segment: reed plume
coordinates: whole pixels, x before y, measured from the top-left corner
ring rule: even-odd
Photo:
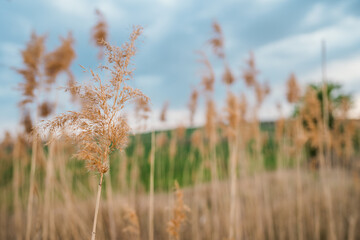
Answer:
[[[250,87],[254,86],[256,84],[257,80],[257,76],[259,73],[259,72],[256,67],[255,60],[255,58],[253,52],[250,52],[249,57],[249,58],[246,62],[246,67],[247,68],[243,69],[243,77],[247,86]]]
[[[224,40],[222,28],[218,22],[214,21],[212,25],[213,31],[213,36],[209,41],[212,47],[214,54],[218,57],[222,59],[225,58],[224,45]]]
[[[181,190],[176,180],[175,183],[175,190],[176,202],[174,207],[173,208],[173,217],[168,223],[167,230],[170,235],[175,239],[178,240],[180,236],[180,230],[181,226],[186,219],[187,218],[186,213],[190,211],[189,207],[188,206],[184,204],[183,196],[183,192]]]
[[[106,41],[107,41],[108,35],[108,25],[103,14],[102,14],[100,10],[96,9],[95,12],[95,13],[97,16],[98,20],[96,24],[92,29],[92,40],[96,46],[100,47],[101,49],[103,46],[103,42]],[[100,59],[103,58],[103,50],[100,50],[98,54],[98,58]]]
[[[138,216],[134,210],[128,207],[124,209],[125,213],[124,214],[124,218],[126,227],[123,230],[123,232],[128,234],[131,239],[140,239],[140,228]]]
[[[269,95],[271,90],[267,82],[266,81],[263,85],[259,84],[261,83],[255,82],[255,93],[258,107],[261,106],[266,96]]]
[[[31,134],[31,133],[33,129],[33,122],[31,118],[31,116],[28,110],[24,110],[22,114],[22,118],[21,123],[23,125],[25,134]]]
[[[213,68],[206,54],[205,53],[200,51],[200,52],[197,53],[200,55],[200,59],[199,61],[204,67],[203,71],[202,72],[202,82],[201,82],[204,87],[205,92],[211,93],[214,90],[215,74],[213,70]]]
[[[38,112],[40,117],[45,118],[49,116],[54,110],[55,105],[49,102],[45,101],[46,102],[41,103],[38,108]]]
[[[151,109],[147,100],[141,97],[139,98],[137,98],[135,102],[135,116],[137,120],[139,123],[139,130],[145,130],[147,126],[146,127],[147,119],[148,119],[150,115]]]
[[[299,113],[302,124],[302,128],[305,133],[307,140],[307,142],[310,146],[311,151],[315,153],[311,158],[312,166],[317,167],[321,164],[317,158],[322,144],[320,136],[322,135],[318,134],[322,131],[321,116],[321,105],[317,97],[315,90],[309,87],[306,90],[303,102],[301,107]]]
[[[232,93],[228,91],[227,98],[227,105],[225,109],[225,110],[227,114],[226,119],[228,124],[227,129],[227,134],[229,138],[229,139],[234,140],[234,138],[237,134],[239,121],[240,121],[240,110],[238,98]]]
[[[190,99],[190,101],[188,105],[190,113],[190,124],[192,127],[194,123],[194,119],[197,107],[198,97],[199,95],[197,90],[195,89],[194,89],[191,94]]]
[[[92,239],[95,239],[97,216],[99,204],[103,174],[109,170],[109,155],[116,149],[123,150],[127,143],[127,136],[130,129],[126,120],[121,114],[122,111],[128,101],[135,98],[143,98],[146,102],[148,99],[140,90],[130,87],[126,82],[132,77],[133,69],[129,69],[132,57],[134,56],[136,51],[135,42],[142,32],[142,27],[135,26],[130,36],[130,40],[120,48],[103,41],[105,47],[108,65],[100,66],[101,69],[110,73],[111,78],[107,81],[103,81],[99,75],[90,70],[92,81],[81,84],[75,84],[75,89],[77,94],[82,102],[82,109],[79,111],[71,111],[59,115],[51,120],[42,122],[39,126],[39,130],[52,132],[54,136],[62,136],[69,141],[74,142],[78,145],[79,149],[75,156],[78,159],[86,161],[86,166],[90,171],[94,171],[100,173],[100,179],[93,228]]]
[[[226,63],[225,68],[225,70],[223,74],[222,80],[225,84],[229,86],[233,84],[235,82],[235,78],[230,69],[228,65]]]
[[[72,63],[76,56],[74,48],[73,49],[74,40],[71,33],[68,33],[67,38],[60,38],[61,42],[61,45],[53,51],[48,53],[44,57],[44,67],[45,75],[47,78],[46,82],[49,84],[53,84],[57,76],[62,72],[69,73],[69,69]]]
[[[166,116],[169,105],[169,103],[167,100],[164,104],[160,114],[160,121],[162,122],[166,122],[166,118],[167,120]]]
[[[208,102],[207,100],[206,111],[206,117],[205,130],[206,136],[211,140],[209,141],[213,141],[213,144],[215,144],[216,130],[216,117],[217,115],[215,107],[215,103],[211,100],[209,100]]]
[[[19,74],[23,76],[25,82],[19,84],[20,92],[21,90],[24,97],[24,99],[20,102],[20,106],[32,102],[34,97],[34,91],[38,84],[38,77],[41,65],[43,54],[44,56],[45,48],[44,42],[45,40],[45,36],[39,36],[34,32],[33,32],[30,40],[27,44],[26,49],[21,52],[24,68],[16,69]]]
[[[287,91],[286,96],[289,103],[295,103],[299,101],[300,99],[301,94],[299,85],[298,84],[296,77],[294,73],[292,73],[289,77],[287,81]]]

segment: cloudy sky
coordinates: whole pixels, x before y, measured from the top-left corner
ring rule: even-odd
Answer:
[[[360,117],[360,1],[354,0],[345,1],[287,0],[262,0],[244,1],[226,0],[220,1],[204,0],[155,0],[151,1],[129,0],[118,1],[114,0],[93,1],[89,0],[0,0],[0,82],[0,105],[1,109],[0,130],[13,129],[18,124],[20,115],[17,107],[20,97],[16,87],[23,79],[13,71],[12,67],[21,67],[22,62],[20,53],[29,39],[32,31],[47,35],[46,46],[50,51],[60,44],[59,37],[67,35],[70,30],[76,40],[75,47],[77,56],[72,68],[77,80],[85,79],[87,76],[78,65],[95,68],[99,62],[96,57],[97,51],[90,41],[90,31],[96,22],[95,9],[99,9],[104,13],[109,25],[109,39],[112,44],[119,45],[127,40],[132,25],[142,25],[145,30],[134,61],[136,67],[134,84],[150,97],[155,114],[159,112],[164,101],[170,101],[169,126],[188,122],[188,113],[186,109],[191,89],[199,86],[201,67],[197,61],[196,50],[209,50],[205,44],[212,34],[211,24],[215,19],[220,23],[224,31],[226,50],[231,67],[236,76],[240,76],[244,61],[248,56],[249,51],[253,51],[261,74],[259,79],[270,82],[272,90],[271,95],[261,109],[260,115],[262,119],[275,119],[278,115],[275,104],[284,100],[285,92],[285,82],[291,71],[297,75],[302,86],[310,82],[319,82],[321,78],[321,41],[325,39],[327,48],[327,75],[329,79],[343,84],[345,92],[352,93],[355,97],[355,107],[351,115]],[[214,67],[218,78],[216,97],[220,110],[224,97],[224,89],[219,82],[222,71],[222,65],[214,60]],[[247,91],[240,79],[232,91],[238,93]],[[203,108],[201,105],[196,120],[201,125]],[[59,103],[61,111],[68,109],[68,104],[65,100]],[[284,106],[285,112],[290,112],[290,106]]]

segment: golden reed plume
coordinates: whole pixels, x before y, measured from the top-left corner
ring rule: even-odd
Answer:
[[[254,54],[251,51],[250,54],[249,58],[246,62],[246,67],[243,71],[243,77],[245,81],[246,85],[250,87],[255,85],[257,81],[257,76],[259,73],[259,72],[256,67]]]
[[[199,97],[198,91],[195,89],[194,89],[191,94],[190,99],[190,101],[188,105],[190,113],[190,125],[192,126],[194,123],[194,119],[197,107],[198,95]]]
[[[97,9],[95,12],[98,18],[98,22],[96,24],[92,29],[92,40],[96,46],[100,47],[101,48],[103,47],[103,42],[108,40],[108,25],[103,14],[102,14],[100,10]],[[104,51],[100,50],[98,54],[98,58],[101,59],[103,56],[103,52]]]
[[[27,44],[26,49],[21,52],[23,61],[25,67],[21,69],[16,69],[17,72],[24,77],[25,81],[24,83],[19,83],[19,87],[22,92],[24,99],[19,105],[24,105],[28,103],[33,101],[34,95],[34,91],[38,84],[37,76],[39,75],[40,67],[45,49],[44,40],[45,42],[45,36],[39,36],[33,32],[31,36],[31,40]]]
[[[160,121],[162,122],[166,122],[167,112],[169,104],[169,103],[167,100],[164,104],[160,114]]]
[[[295,103],[299,101],[300,99],[301,93],[300,88],[297,81],[296,77],[294,73],[292,73],[289,77],[287,81],[287,91],[286,96],[289,103]]]
[[[224,40],[222,28],[218,22],[214,21],[212,25],[214,35],[209,41],[212,47],[214,54],[218,57],[222,59],[225,58],[224,44]]]
[[[68,38],[60,38],[61,42],[62,42],[60,46],[53,51],[49,53],[46,54],[44,58],[45,70],[45,74],[47,78],[47,83],[50,84],[54,82],[57,76],[60,72],[68,72],[72,62],[75,58],[76,56],[75,51],[73,47],[74,40],[71,33],[69,33],[67,37]]]
[[[82,102],[82,107],[81,111],[73,111],[61,114],[50,121],[46,121],[41,124],[41,128],[45,129],[64,136],[71,141],[75,141],[79,146],[79,150],[75,157],[87,161],[87,169],[105,173],[108,169],[108,158],[110,153],[116,149],[122,149],[126,146],[129,127],[125,118],[119,114],[128,101],[135,98],[141,98],[146,103],[148,99],[140,90],[131,88],[126,82],[132,75],[133,69],[129,69],[130,62],[136,51],[135,42],[142,32],[142,27],[134,27],[132,34],[130,36],[130,42],[126,44],[121,48],[112,46],[106,42],[102,42],[106,49],[106,53],[108,64],[107,66],[101,66],[101,69],[111,73],[111,79],[107,82],[103,81],[99,75],[90,70],[92,81],[81,85],[76,82],[72,90],[74,90]]]
[[[174,239],[178,240],[180,236],[180,228],[182,224],[186,219],[187,218],[186,213],[190,211],[189,207],[188,206],[184,204],[183,196],[183,192],[181,190],[177,181],[175,181],[175,190],[176,202],[174,207],[173,208],[173,217],[168,223],[167,231]]]

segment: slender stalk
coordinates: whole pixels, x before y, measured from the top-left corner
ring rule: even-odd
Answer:
[[[319,154],[324,154],[324,164],[330,160],[329,157],[330,156],[329,139],[330,135],[328,133],[329,112],[328,103],[327,87],[326,72],[326,44],[324,40],[322,42],[322,83],[323,107],[323,138],[324,138],[321,144],[325,144],[324,148],[324,153],[322,152]]]
[[[238,136],[236,136],[236,139],[234,143],[231,143],[229,140],[230,160],[229,168],[230,174],[230,218],[229,235],[229,239],[235,239],[235,220],[236,214],[235,216],[236,208],[236,190],[237,186],[236,182],[237,178],[236,174],[237,164],[237,156]]]
[[[216,148],[215,137],[216,136],[212,135],[210,141],[211,146],[210,153],[210,158],[211,164],[210,162],[211,172],[211,200],[213,208],[211,209],[214,213],[218,213],[219,212],[218,191],[218,178],[217,165]],[[213,219],[212,217],[212,234],[215,240],[219,238],[219,233],[220,221],[218,218],[214,217]]]
[[[54,142],[51,142],[49,148],[49,156],[47,160],[46,173],[45,189],[44,196],[44,212],[42,225],[43,227],[42,238],[44,239],[48,239],[49,229],[50,211],[52,202],[51,201],[51,192],[53,191],[52,187],[53,175],[53,168]]]
[[[22,230],[21,232],[22,227],[21,220],[22,222],[21,215],[21,207],[19,194],[20,182],[20,153],[19,155],[20,149],[20,140],[18,139],[15,143],[13,154],[13,160],[14,164],[13,169],[13,183],[14,203],[14,210],[15,230],[16,238],[17,240],[21,240],[22,238]]]
[[[93,225],[92,235],[91,240],[95,240],[96,234],[96,229],[98,213],[100,203],[101,193],[103,177],[103,173],[102,172],[100,176],[100,180],[99,182],[97,196],[96,205],[94,218]]]
[[[116,230],[116,226],[114,216],[114,208],[113,199],[112,186],[111,181],[110,170],[109,170],[107,175],[106,176],[106,191],[108,206],[109,223],[110,229],[110,238],[111,240],[115,240],[117,237]]]
[[[150,168],[150,187],[149,206],[149,240],[154,240],[154,174],[155,154],[155,134],[154,129],[152,132],[151,139]]]
[[[31,234],[32,213],[32,209],[34,194],[35,177],[36,161],[38,145],[38,139],[36,135],[36,133],[33,134],[32,152],[31,165],[30,176],[30,180],[29,195],[27,207],[27,217],[26,236],[25,240],[30,240]]]
[[[37,133],[35,129],[33,129],[32,134],[32,151],[31,164],[30,177],[29,198],[28,196],[27,210],[26,233],[25,238],[26,240],[30,240],[31,234],[32,207],[33,203],[34,194],[35,178],[36,160],[38,153],[38,143],[39,139]],[[37,99],[35,97],[35,101],[36,111],[34,121],[36,124],[39,117],[39,104]],[[42,90],[41,86],[42,80],[41,73],[39,76],[39,90],[38,94],[41,95]]]
[[[297,205],[297,220],[298,224],[297,225],[297,239],[299,240],[303,240],[304,238],[303,214],[303,200],[302,185],[300,167],[300,161],[302,158],[302,150],[298,151],[297,149],[295,158],[296,162],[296,185],[297,199],[296,197]],[[296,126],[296,132],[299,133],[299,121],[295,122]]]
[[[356,230],[356,224],[358,216],[355,212],[355,215],[350,216],[349,219],[348,237],[348,240],[355,240]]]

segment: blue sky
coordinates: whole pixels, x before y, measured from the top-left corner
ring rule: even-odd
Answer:
[[[101,1],[73,0],[50,1],[46,0],[0,0],[0,82],[0,105],[2,112],[0,119],[0,131],[15,128],[19,121],[19,111],[17,107],[20,96],[15,87],[23,80],[10,68],[22,66],[20,52],[25,46],[33,30],[40,34],[47,34],[46,48],[51,50],[59,44],[59,36],[65,36],[71,30],[76,41],[75,46],[77,57],[72,67],[73,72],[78,80],[86,78],[79,65],[95,68],[99,62],[96,57],[97,51],[90,42],[90,30],[96,22],[94,11],[97,7],[104,13],[109,25],[109,39],[112,44],[119,45],[127,40],[132,25],[142,25],[145,30],[134,61],[136,67],[134,85],[142,90],[151,98],[155,116],[159,112],[164,101],[170,101],[169,126],[188,122],[186,107],[192,87],[198,87],[200,80],[200,67],[195,51],[200,50],[208,50],[204,44],[211,36],[211,22],[217,19],[224,31],[226,50],[232,70],[238,77],[250,50],[254,52],[261,75],[259,80],[268,80],[273,91],[259,113],[262,119],[275,119],[278,115],[275,104],[284,100],[286,79],[291,72],[295,72],[303,86],[310,82],[321,81],[320,42],[324,39],[327,45],[327,78],[343,84],[346,92],[352,93],[355,97],[355,107],[351,114],[358,118],[360,114],[360,1],[270,0],[237,1],[231,0],[216,1],[162,0],[147,1],[133,0],[105,0]],[[221,62],[213,61],[217,77],[216,98],[220,111],[224,100],[224,89],[219,82],[223,70]],[[247,91],[240,79],[232,91],[238,93]],[[196,117],[197,124],[203,123],[203,107],[199,105],[199,112]],[[62,111],[69,107],[65,102],[59,106]],[[284,106],[285,112],[290,113],[290,106]],[[160,124],[155,120],[154,125]]]

